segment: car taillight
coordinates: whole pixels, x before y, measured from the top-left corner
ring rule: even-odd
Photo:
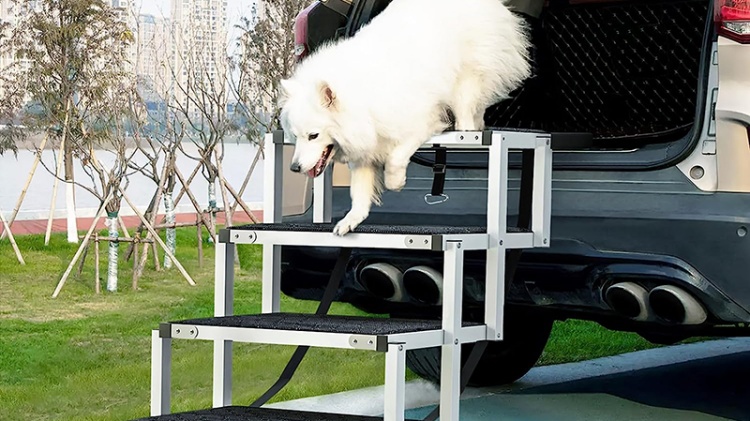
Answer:
[[[295,19],[294,28],[295,37],[294,54],[297,61],[301,61],[309,52],[308,37],[308,20],[309,12],[317,5],[317,1],[300,12]]]
[[[716,0],[715,19],[717,26],[718,34],[741,43],[750,43],[750,0]]]

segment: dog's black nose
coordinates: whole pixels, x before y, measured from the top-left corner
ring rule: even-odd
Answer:
[[[295,162],[293,162],[290,167],[290,169],[292,172],[299,173],[301,170],[300,164]]]

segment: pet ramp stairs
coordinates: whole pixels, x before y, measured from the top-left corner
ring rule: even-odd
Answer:
[[[162,323],[152,334],[151,417],[142,420],[352,420],[404,421],[406,352],[410,350],[442,346],[439,417],[446,421],[458,420],[461,390],[461,344],[503,340],[504,299],[507,250],[549,246],[551,208],[552,136],[546,133],[490,130],[481,132],[446,132],[425,143],[448,148],[484,148],[489,150],[487,221],[485,227],[410,226],[359,225],[353,232],[341,237],[334,235],[331,221],[332,179],[330,168],[314,181],[312,224],[281,223],[284,134],[279,131],[266,135],[264,223],[223,229],[220,233],[216,248],[214,317]],[[283,245],[300,245],[341,248],[342,252],[334,274],[346,257],[342,251],[355,248],[414,249],[443,253],[443,293],[442,316],[440,320],[411,320],[326,315],[285,313],[280,310],[280,254]],[[242,342],[361,350],[384,353],[386,360],[383,417],[372,417],[268,409],[260,405],[238,406],[232,404],[232,347],[234,342]],[[173,340],[205,340],[214,342],[213,387],[213,408],[171,415],[171,344]],[[263,244],[262,313],[251,315],[233,314],[234,261],[237,244]],[[464,253],[468,250],[487,250],[484,323],[466,323],[462,319]],[[521,212],[527,211],[528,230],[507,226],[509,152],[524,150],[522,198]]]

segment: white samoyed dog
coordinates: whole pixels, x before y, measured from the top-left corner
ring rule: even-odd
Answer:
[[[290,79],[282,80],[280,90],[281,122],[285,135],[296,145],[290,170],[318,177],[332,160],[348,164],[351,172],[350,194],[352,203],[350,211],[334,228],[334,235],[344,235],[353,230],[368,217],[372,204],[379,205],[383,188],[397,192],[404,187],[409,159],[426,141],[450,127],[448,109],[455,117],[455,129],[461,131],[484,129],[483,115],[487,107],[504,99],[530,75],[529,42],[523,20],[508,9],[502,0],[394,0],[388,7],[353,36],[321,47],[298,65]]]

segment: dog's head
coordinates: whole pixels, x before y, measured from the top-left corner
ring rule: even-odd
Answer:
[[[280,120],[283,129],[295,145],[295,149],[290,168],[292,172],[302,172],[313,178],[322,174],[336,153],[338,148],[332,134],[335,127],[334,114],[338,105],[336,97],[329,84],[322,82],[309,86],[293,79],[281,80],[281,94],[282,108]]]

